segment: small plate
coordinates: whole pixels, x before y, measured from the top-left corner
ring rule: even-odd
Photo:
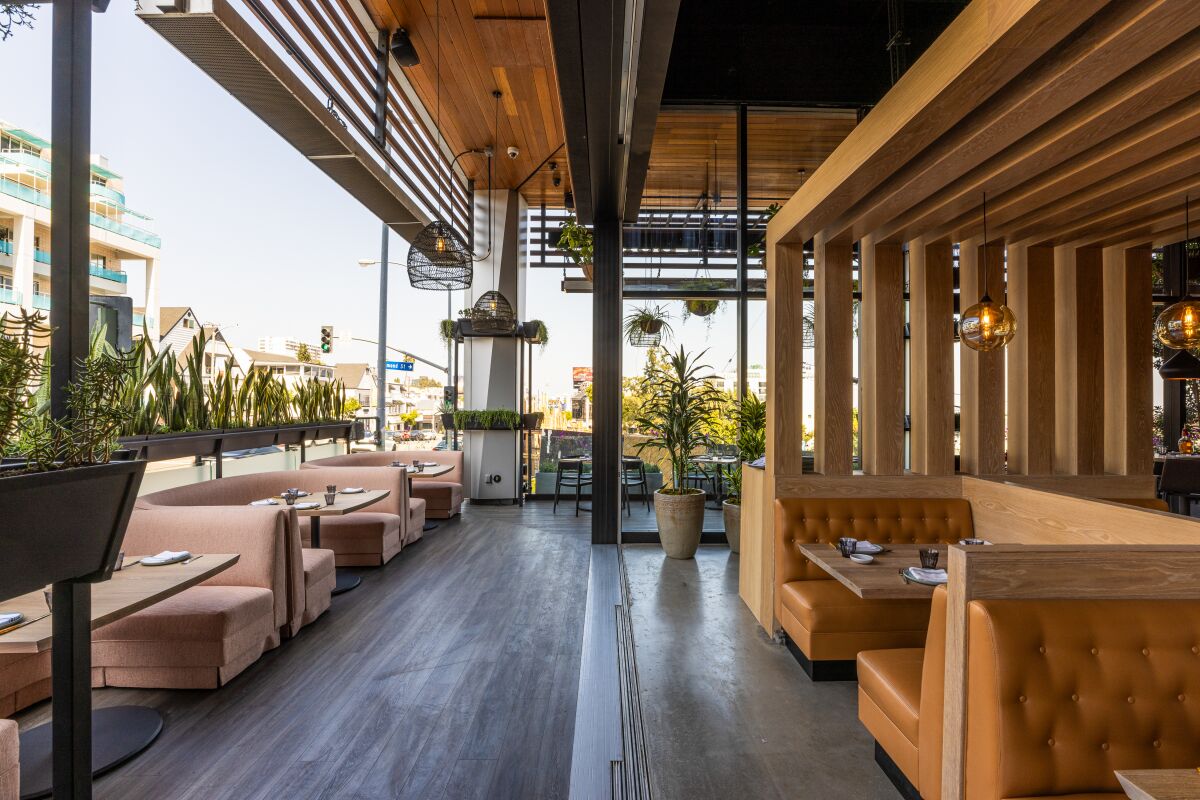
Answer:
[[[849,556],[850,560],[860,564],[872,564],[875,558],[871,555],[863,553],[854,553]]]

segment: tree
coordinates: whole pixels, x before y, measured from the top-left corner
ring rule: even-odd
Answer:
[[[299,362],[310,364],[317,363],[317,360],[306,343],[300,343],[297,348],[296,353],[296,357]]]
[[[416,388],[439,388],[443,386],[442,382],[434,378],[427,376],[419,376],[416,381]]]
[[[343,409],[343,414],[346,416],[354,416],[355,414],[362,406],[361,402],[356,397],[351,397],[346,400]]]
[[[410,428],[421,418],[421,414],[417,409],[412,409],[400,415],[400,421],[404,424],[406,429]]]
[[[13,34],[14,28],[22,26],[32,28],[34,19],[33,8],[35,4],[31,3],[7,3],[0,5],[0,41],[6,40]]]

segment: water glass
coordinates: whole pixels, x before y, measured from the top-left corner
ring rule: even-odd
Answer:
[[[283,494],[283,498],[286,504],[286,505],[290,506],[294,505],[297,499],[297,494],[295,490],[289,489]]]
[[[921,566],[925,569],[936,569],[939,558],[939,551],[935,548],[920,548],[919,553]]]
[[[837,545],[838,549],[842,556],[847,558],[856,552],[857,540],[852,537],[842,537],[838,539]]]
[[[336,485],[331,484],[326,486],[325,490],[327,494],[336,494],[337,490]]]
[[[331,506],[335,504],[337,497],[336,492],[327,492],[324,496],[326,505]]]

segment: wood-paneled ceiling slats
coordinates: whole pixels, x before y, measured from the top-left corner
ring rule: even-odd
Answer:
[[[1194,4],[1169,0],[1101,4],[1030,0],[1019,9],[997,0],[980,0],[968,8],[785,207],[772,224],[772,238],[797,242],[822,232],[828,240],[854,241],[870,235],[875,242],[974,238],[982,232],[981,195],[988,193],[989,229],[1011,242],[1080,246],[1120,243],[1169,234],[1181,225],[1183,194],[1200,191],[1200,18]],[[1032,58],[1028,67],[970,96],[960,84],[993,80],[998,59]],[[1002,40],[1017,30],[1028,47],[1020,54]],[[945,70],[954,50],[972,54],[953,71]],[[923,104],[909,108],[895,100],[925,97]],[[995,17],[1006,9],[1015,14],[999,26]],[[947,114],[959,121],[943,131]],[[943,105],[949,97],[958,104],[951,112]],[[891,160],[891,171],[879,171],[878,164]]]

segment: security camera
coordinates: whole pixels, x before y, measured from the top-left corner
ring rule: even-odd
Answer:
[[[509,146],[507,149],[507,154],[510,159],[516,159],[520,154],[519,149],[515,146]]]

